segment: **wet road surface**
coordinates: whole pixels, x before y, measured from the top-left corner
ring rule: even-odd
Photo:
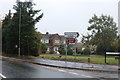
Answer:
[[[118,74],[108,73],[91,72],[90,71],[86,72],[88,71],[73,70],[60,68],[56,68],[44,66],[37,65],[25,63],[19,62],[15,62],[3,59],[2,62],[2,75],[3,75],[7,78],[97,78],[98,80],[100,79],[102,80],[104,78],[118,78]],[[1,67],[1,63],[0,65]]]
[[[118,72],[118,67],[119,69],[118,65],[110,65],[100,64],[96,64],[88,63],[90,64],[84,63],[70,62],[66,61],[52,60],[47,59],[33,58],[22,56],[21,57],[17,56],[7,55],[5,54],[2,56],[6,56],[18,59],[26,60],[26,61],[35,63],[48,65],[52,66],[56,65],[55,66],[63,67],[67,67],[79,69],[83,69],[92,70],[97,71],[95,70],[100,71],[114,72]]]

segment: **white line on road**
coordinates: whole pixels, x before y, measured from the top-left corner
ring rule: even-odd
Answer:
[[[5,76],[0,73],[0,76],[3,78],[7,78]]]
[[[41,66],[44,68],[49,68],[51,67]]]
[[[67,72],[67,71],[59,69],[58,71],[63,72]]]
[[[70,74],[79,75],[78,73],[70,72],[69,71]]]
[[[72,72],[68,72],[69,74],[80,75],[78,73]],[[60,69],[57,71],[63,72],[67,72],[67,71]]]
[[[80,75],[82,76],[90,78],[93,78],[90,76],[84,75]]]

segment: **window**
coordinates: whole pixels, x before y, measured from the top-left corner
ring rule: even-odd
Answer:
[[[49,43],[49,40],[48,39],[44,40],[46,39],[41,39],[41,42],[44,43]]]
[[[45,43],[49,43],[49,40],[45,40]]]
[[[41,39],[41,42],[44,43],[44,41],[45,40]]]
[[[60,40],[55,40],[55,43],[60,43]]]

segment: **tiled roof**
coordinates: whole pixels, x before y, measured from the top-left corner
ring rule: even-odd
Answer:
[[[63,40],[65,39],[64,35],[54,34],[42,34],[41,37],[43,39],[50,39],[48,38],[52,37],[56,35],[60,36],[60,39]]]

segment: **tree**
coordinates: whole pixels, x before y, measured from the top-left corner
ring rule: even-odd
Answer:
[[[90,50],[87,46],[82,52],[83,55],[90,55]]]
[[[61,44],[58,49],[59,53],[63,55],[65,55],[66,51],[65,50],[64,44]]]
[[[118,37],[118,44],[117,51],[120,52],[120,34]]]
[[[91,31],[91,35],[90,38],[91,36],[90,43],[92,45],[97,45],[97,50],[100,52],[104,52],[109,51],[109,49],[112,44],[110,43],[114,42],[115,38],[116,40],[117,34],[117,30],[116,23],[114,22],[112,17],[110,16],[106,16],[102,15],[99,17],[95,15],[89,20],[90,26],[88,28],[89,31]],[[101,50],[98,50],[99,49]]]
[[[84,42],[84,46],[85,45],[88,47],[90,45],[91,35],[87,33],[87,36],[82,35],[82,40],[81,40],[83,44]]]
[[[21,54],[26,55],[28,55],[28,52],[31,56],[33,54],[37,54],[38,52],[38,51],[40,44],[40,34],[36,31],[35,24],[43,17],[43,13],[38,16],[37,17],[38,13],[39,12],[42,10],[33,10],[33,8],[34,4],[31,2],[18,2],[17,5],[14,5],[13,9],[17,11],[14,13],[12,18],[8,20],[9,25],[9,26],[5,29],[6,28],[3,28],[5,32],[2,33],[7,34],[2,36],[5,37],[3,41],[6,41],[6,44],[4,45],[8,45],[6,47],[8,53],[13,53],[18,54],[19,41],[19,23],[20,25],[20,42]],[[7,19],[4,20],[6,21],[2,23],[4,24],[3,27],[5,27],[5,25],[8,25],[6,22],[7,22]],[[17,45],[18,47],[14,47]],[[20,20],[21,17],[21,22]]]
[[[10,9],[8,14],[6,14],[4,21],[3,19],[2,30],[2,51],[7,53],[7,39],[6,39],[8,34],[7,34],[9,30],[9,28],[11,24],[12,16],[11,17],[11,12]]]

